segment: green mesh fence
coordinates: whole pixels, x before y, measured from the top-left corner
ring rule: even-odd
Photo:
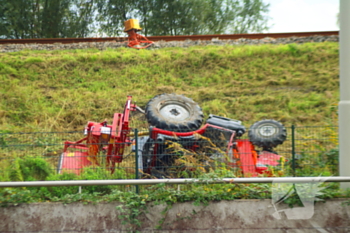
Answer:
[[[66,141],[75,142],[87,136],[80,132],[47,132],[25,133],[0,133],[0,175],[2,181],[19,180],[49,180],[59,179],[59,174],[70,173],[74,174],[65,178],[78,179],[99,179],[170,178],[199,177],[206,173],[217,172],[221,175],[248,176],[301,176],[338,175],[338,128],[333,126],[315,127],[292,127],[286,127],[287,138],[282,144],[270,149],[268,155],[272,154],[279,155],[279,158],[274,158],[276,163],[272,165],[263,165],[259,163],[259,158],[264,155],[266,149],[255,145],[254,148],[258,161],[247,166],[263,167],[263,173],[242,174],[242,157],[249,157],[254,156],[245,152],[235,155],[228,147],[231,132],[216,132],[208,130],[204,133],[182,138],[174,136],[158,136],[157,140],[149,137],[149,131],[132,130],[129,142],[125,142],[122,162],[116,162],[114,167],[109,163],[106,148],[109,142],[95,142],[99,150],[92,156],[88,155],[90,149],[74,148],[68,148],[64,154],[64,145]],[[62,167],[62,160],[74,158],[80,161],[82,157],[86,164],[73,166],[66,168]],[[240,141],[249,141],[248,132],[233,141],[236,145]],[[84,140],[81,144],[87,144]]]

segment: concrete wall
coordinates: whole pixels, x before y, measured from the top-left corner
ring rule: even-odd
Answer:
[[[344,205],[345,199],[334,199],[316,203],[314,207],[310,206],[306,212],[302,209],[290,209],[286,206],[277,206],[278,211],[287,207],[287,211],[282,211],[279,219],[270,200],[243,200],[214,202],[206,206],[195,206],[191,203],[182,203],[174,205],[164,216],[161,212],[165,209],[166,205],[149,205],[147,213],[139,218],[143,222],[140,232],[189,232],[193,233],[220,232],[224,233],[233,232],[282,233],[340,232],[350,232],[350,205]],[[127,228],[118,218],[119,213],[116,209],[117,203],[89,204],[75,203],[65,205],[61,203],[39,203],[37,204],[24,204],[17,206],[0,208],[0,232],[128,232]],[[156,230],[157,225],[163,217],[162,230]]]

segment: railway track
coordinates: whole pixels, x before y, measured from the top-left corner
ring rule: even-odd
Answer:
[[[267,33],[245,34],[230,34],[208,35],[198,35],[176,36],[152,36],[146,37],[152,41],[170,41],[201,40],[211,40],[215,38],[222,40],[233,40],[242,38],[253,39],[260,39],[268,37],[273,38],[301,37],[308,37],[317,35],[324,36],[339,35],[339,31],[316,31],[314,32],[302,32],[280,33]],[[127,41],[129,37],[108,37],[104,38],[58,38],[36,39],[0,39],[0,44],[49,44],[60,43],[65,44],[85,42],[100,42],[115,41],[120,42]]]

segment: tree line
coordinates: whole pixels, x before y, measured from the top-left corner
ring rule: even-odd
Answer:
[[[126,36],[124,29],[124,22],[131,18],[138,19],[142,28],[142,34],[147,36],[154,35],[194,35],[263,32],[268,29],[268,14],[269,5],[260,0],[0,0],[0,39],[52,38],[70,38],[98,36]]]

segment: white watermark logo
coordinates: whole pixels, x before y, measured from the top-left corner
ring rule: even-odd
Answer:
[[[327,180],[328,177],[315,177],[315,181],[304,183],[281,183],[276,180],[272,184],[272,205],[276,211],[271,215],[277,219],[282,219],[282,214],[283,212],[288,219],[310,219],[314,214],[314,207],[315,201],[322,200],[316,197],[322,195],[322,191],[327,187],[323,187],[323,183]],[[279,209],[285,201],[288,201],[288,198],[298,198],[303,206],[297,207],[293,207],[285,208],[285,204],[283,209]]]

